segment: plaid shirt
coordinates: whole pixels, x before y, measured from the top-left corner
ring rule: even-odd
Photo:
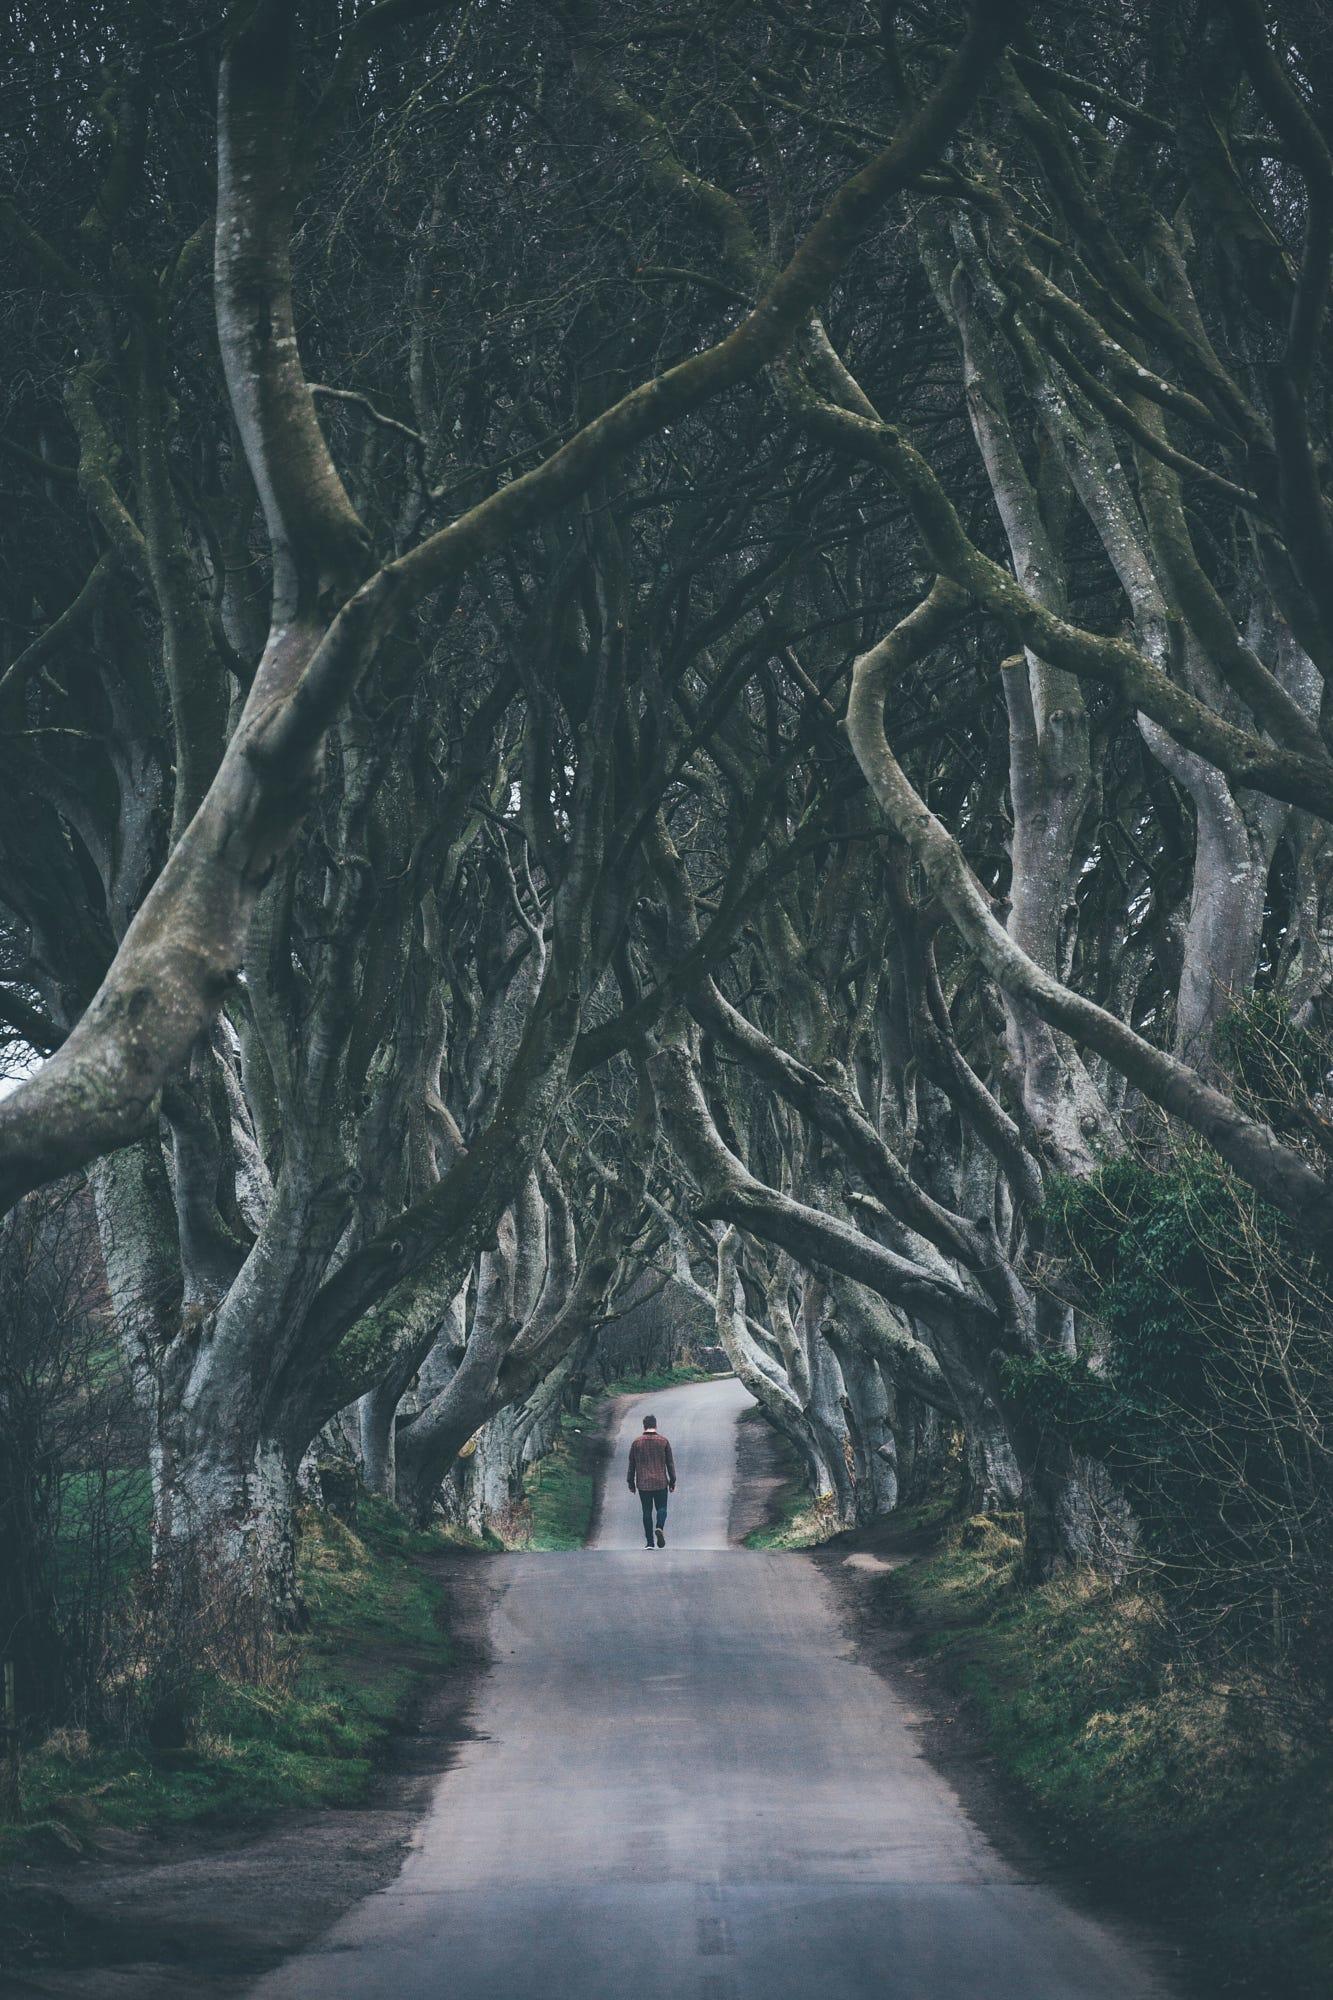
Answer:
[[[658,1432],[645,1432],[634,1439],[630,1449],[628,1483],[631,1491],[656,1492],[668,1487],[675,1489],[676,1471],[670,1441]]]

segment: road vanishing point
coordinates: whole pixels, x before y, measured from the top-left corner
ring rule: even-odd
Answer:
[[[746,1551],[726,1542],[744,1390],[731,1378],[639,1398],[624,1409],[595,1544],[581,1551],[500,1556],[489,1665],[472,1716],[475,1733],[439,1782],[397,1880],[356,1906],[314,1946],[258,1983],[253,2000],[853,2000],[1166,2000],[1168,1991],[1139,1949],[1005,1862],[923,1756],[904,1706],[846,1638],[831,1583],[805,1554]],[[623,1483],[629,1443],[650,1407],[672,1441],[679,1472],[664,1551],[644,1550],[638,1505]]]

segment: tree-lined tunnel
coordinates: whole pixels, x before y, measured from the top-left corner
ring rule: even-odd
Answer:
[[[93,1797],[117,1745],[164,1816],[170,1758],[221,1770],[235,1715],[292,1695],[330,1615],[311,1552],[355,1566],[357,1506],[405,1563],[413,1532],[484,1546],[530,1536],[534,1485],[566,1466],[589,1397],[709,1358],[794,1457],[809,1536],[865,1535],[903,1509],[995,1559],[975,1590],[1057,1647],[1061,1587],[1106,1631],[1125,1754],[1099,1761],[1097,1711],[1063,1689],[1042,1718],[1121,1784],[1134,1854],[1155,1851],[1128,1772],[1249,1829],[1262,1768],[1312,1794],[1333,1681],[1333,1094],[1333,405],[1327,332],[1333,249],[1333,27],[1325,0],[739,0],[197,0],[10,0],[0,58],[6,381],[0,419],[0,1536],[0,1658],[10,1669],[4,1824],[40,1826],[74,1741]],[[723,1586],[820,1779],[867,1733],[866,1867],[884,1875],[901,1741],[848,1677],[844,1729],[815,1715],[836,1665],[812,1570],[705,1552],[699,1479],[683,1486],[655,1588],[724,1644]],[[564,1565],[515,1562],[511,1595],[611,1628],[618,1550]],[[705,1744],[740,1699],[718,1657],[694,1692]],[[827,1895],[860,1899],[848,1832]],[[688,1900],[684,1876],[662,1903],[674,1953]],[[697,1934],[746,1937],[742,1897]],[[1000,1877],[959,1907],[1018,1908]],[[766,1625],[769,1570],[795,1593]]]

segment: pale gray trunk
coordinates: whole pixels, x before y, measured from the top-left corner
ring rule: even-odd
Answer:
[[[104,1266],[119,1339],[140,1399],[147,1406],[154,1401],[153,1372],[155,1358],[165,1350],[179,1325],[182,1282],[175,1213],[159,1146],[155,1137],[126,1147],[95,1162],[89,1174]]]
[[[801,1330],[811,1381],[808,1418],[821,1449],[833,1490],[839,1523],[848,1527],[857,1519],[858,1499],[853,1469],[853,1454],[844,1398],[844,1385],[838,1358],[822,1331],[828,1300],[827,1291],[817,1278],[810,1276],[804,1288],[801,1307]]]
[[[1208,1071],[1217,1022],[1253,987],[1271,861],[1291,809],[1279,800],[1238,789],[1219,769],[1176,743],[1160,726],[1141,714],[1138,725],[1152,754],[1189,795],[1195,808],[1196,842],[1191,898],[1178,991],[1175,1050],[1190,1066]],[[1128,600],[1141,649],[1165,671],[1178,676],[1222,715],[1236,712],[1236,705],[1194,635],[1175,618],[1161,584],[1151,531],[1132,494],[1115,443],[1104,423],[1076,414],[1066,388],[1052,368],[1039,407]],[[1308,715],[1316,713],[1317,674],[1298,646],[1277,645],[1278,680]],[[1172,661],[1172,631],[1179,636],[1180,661]]]
[[[516,1411],[515,1431],[517,1439],[524,1451],[524,1463],[532,1463],[547,1453],[558,1439],[560,1417],[566,1398],[572,1394],[571,1386],[585,1365],[596,1337],[589,1333],[564,1355],[552,1370],[530,1393]]]
[[[514,1437],[514,1412],[509,1408],[496,1415],[477,1432],[475,1446],[457,1464],[452,1482],[458,1497],[458,1517],[467,1531],[479,1536],[498,1529],[503,1533],[517,1496],[520,1478],[521,1450]]]
[[[240,1406],[234,1422],[224,1426],[211,1419],[203,1430],[179,1410],[154,1424],[150,1445],[155,1561],[190,1565],[214,1592],[218,1616],[294,1622],[302,1616],[296,1573],[297,1458],[278,1441],[258,1435]]]
[[[866,1522],[895,1509],[899,1499],[898,1448],[891,1418],[890,1400],[877,1363],[866,1358],[854,1342],[838,1337],[831,1329],[826,1336],[836,1355],[843,1380],[856,1465],[856,1513],[858,1521]]]
[[[1097,791],[1090,763],[1087,712],[1079,682],[1028,651],[1005,663],[1003,679],[1009,726],[1009,785],[1012,816],[1009,932],[1024,951],[1046,970],[1060,974],[1073,917],[1080,834]],[[927,238],[923,253],[941,308],[955,318],[961,342],[964,388],[972,427],[1009,546],[1015,576],[1035,602],[1063,617],[1067,611],[1063,566],[1014,437],[987,326],[973,303],[974,285],[992,311],[1004,311],[968,227],[958,224],[954,239],[964,263],[950,278],[941,243]],[[1074,1045],[1047,1025],[1023,995],[1006,994],[1007,1038],[1028,1115],[1065,1171],[1088,1172],[1106,1135],[1106,1108]]]
[[[719,1233],[717,1248],[716,1326],[719,1340],[736,1375],[756,1401],[769,1421],[793,1443],[805,1466],[812,1495],[817,1502],[836,1502],[837,1484],[834,1467],[829,1463],[826,1444],[778,1363],[768,1357],[747,1324],[737,1264],[739,1236],[733,1227]]]
[[[1186,752],[1150,724],[1143,723],[1144,733],[1159,761],[1188,792],[1195,807],[1196,843],[1191,896],[1178,994],[1174,1047],[1183,1059],[1205,1072],[1212,1066],[1215,1031],[1223,1016],[1253,991],[1273,857],[1292,812],[1282,801],[1231,786],[1221,772]],[[1284,627],[1272,639],[1274,677],[1308,716],[1318,714],[1319,676],[1313,664]],[[1222,709],[1227,705],[1224,691],[1198,648],[1189,642],[1184,650],[1191,683]],[[1267,621],[1255,618],[1248,635],[1257,652],[1263,650]]]

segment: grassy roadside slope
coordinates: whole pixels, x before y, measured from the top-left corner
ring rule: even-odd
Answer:
[[[524,1546],[543,1551],[579,1549],[585,1545],[591,1528],[601,1464],[605,1448],[603,1415],[604,1405],[589,1403],[588,1408],[562,1414],[559,1438],[553,1448],[527,1471],[525,1481],[528,1516]]]
[[[1054,1842],[1089,1860],[1116,1898],[1185,1932],[1208,1971],[1208,1993],[1302,2000],[1333,1992],[1333,1734],[1299,1736],[1260,1688],[1208,1685],[1179,1657],[1151,1598],[1083,1574],[1032,1589],[1017,1581],[1018,1541],[993,1521],[975,1521],[948,1528],[922,1558],[897,1570],[879,1586],[884,1611],[915,1626],[917,1649],[937,1661],[948,1684],[965,1695],[1001,1769],[1022,1788]]]
[[[309,1628],[287,1642],[268,1685],[250,1686],[207,1671],[200,1674],[190,1747],[168,1752],[91,1740],[81,1731],[61,1730],[23,1760],[21,1821],[0,1827],[0,1863],[83,1850],[101,1826],[153,1830],[191,1822],[217,1824],[249,1822],[281,1808],[354,1803],[366,1793],[378,1754],[423,1679],[449,1662],[451,1646],[439,1620],[443,1593],[420,1559],[443,1545],[437,1536],[412,1531],[385,1503],[363,1498],[353,1524],[330,1513],[310,1513],[303,1521],[299,1552],[302,1591],[310,1614]]]
[[[627,1376],[610,1382],[600,1394],[599,1400],[624,1395],[648,1394],[671,1388],[722,1379],[711,1372],[692,1363],[686,1362],[638,1376]]]

